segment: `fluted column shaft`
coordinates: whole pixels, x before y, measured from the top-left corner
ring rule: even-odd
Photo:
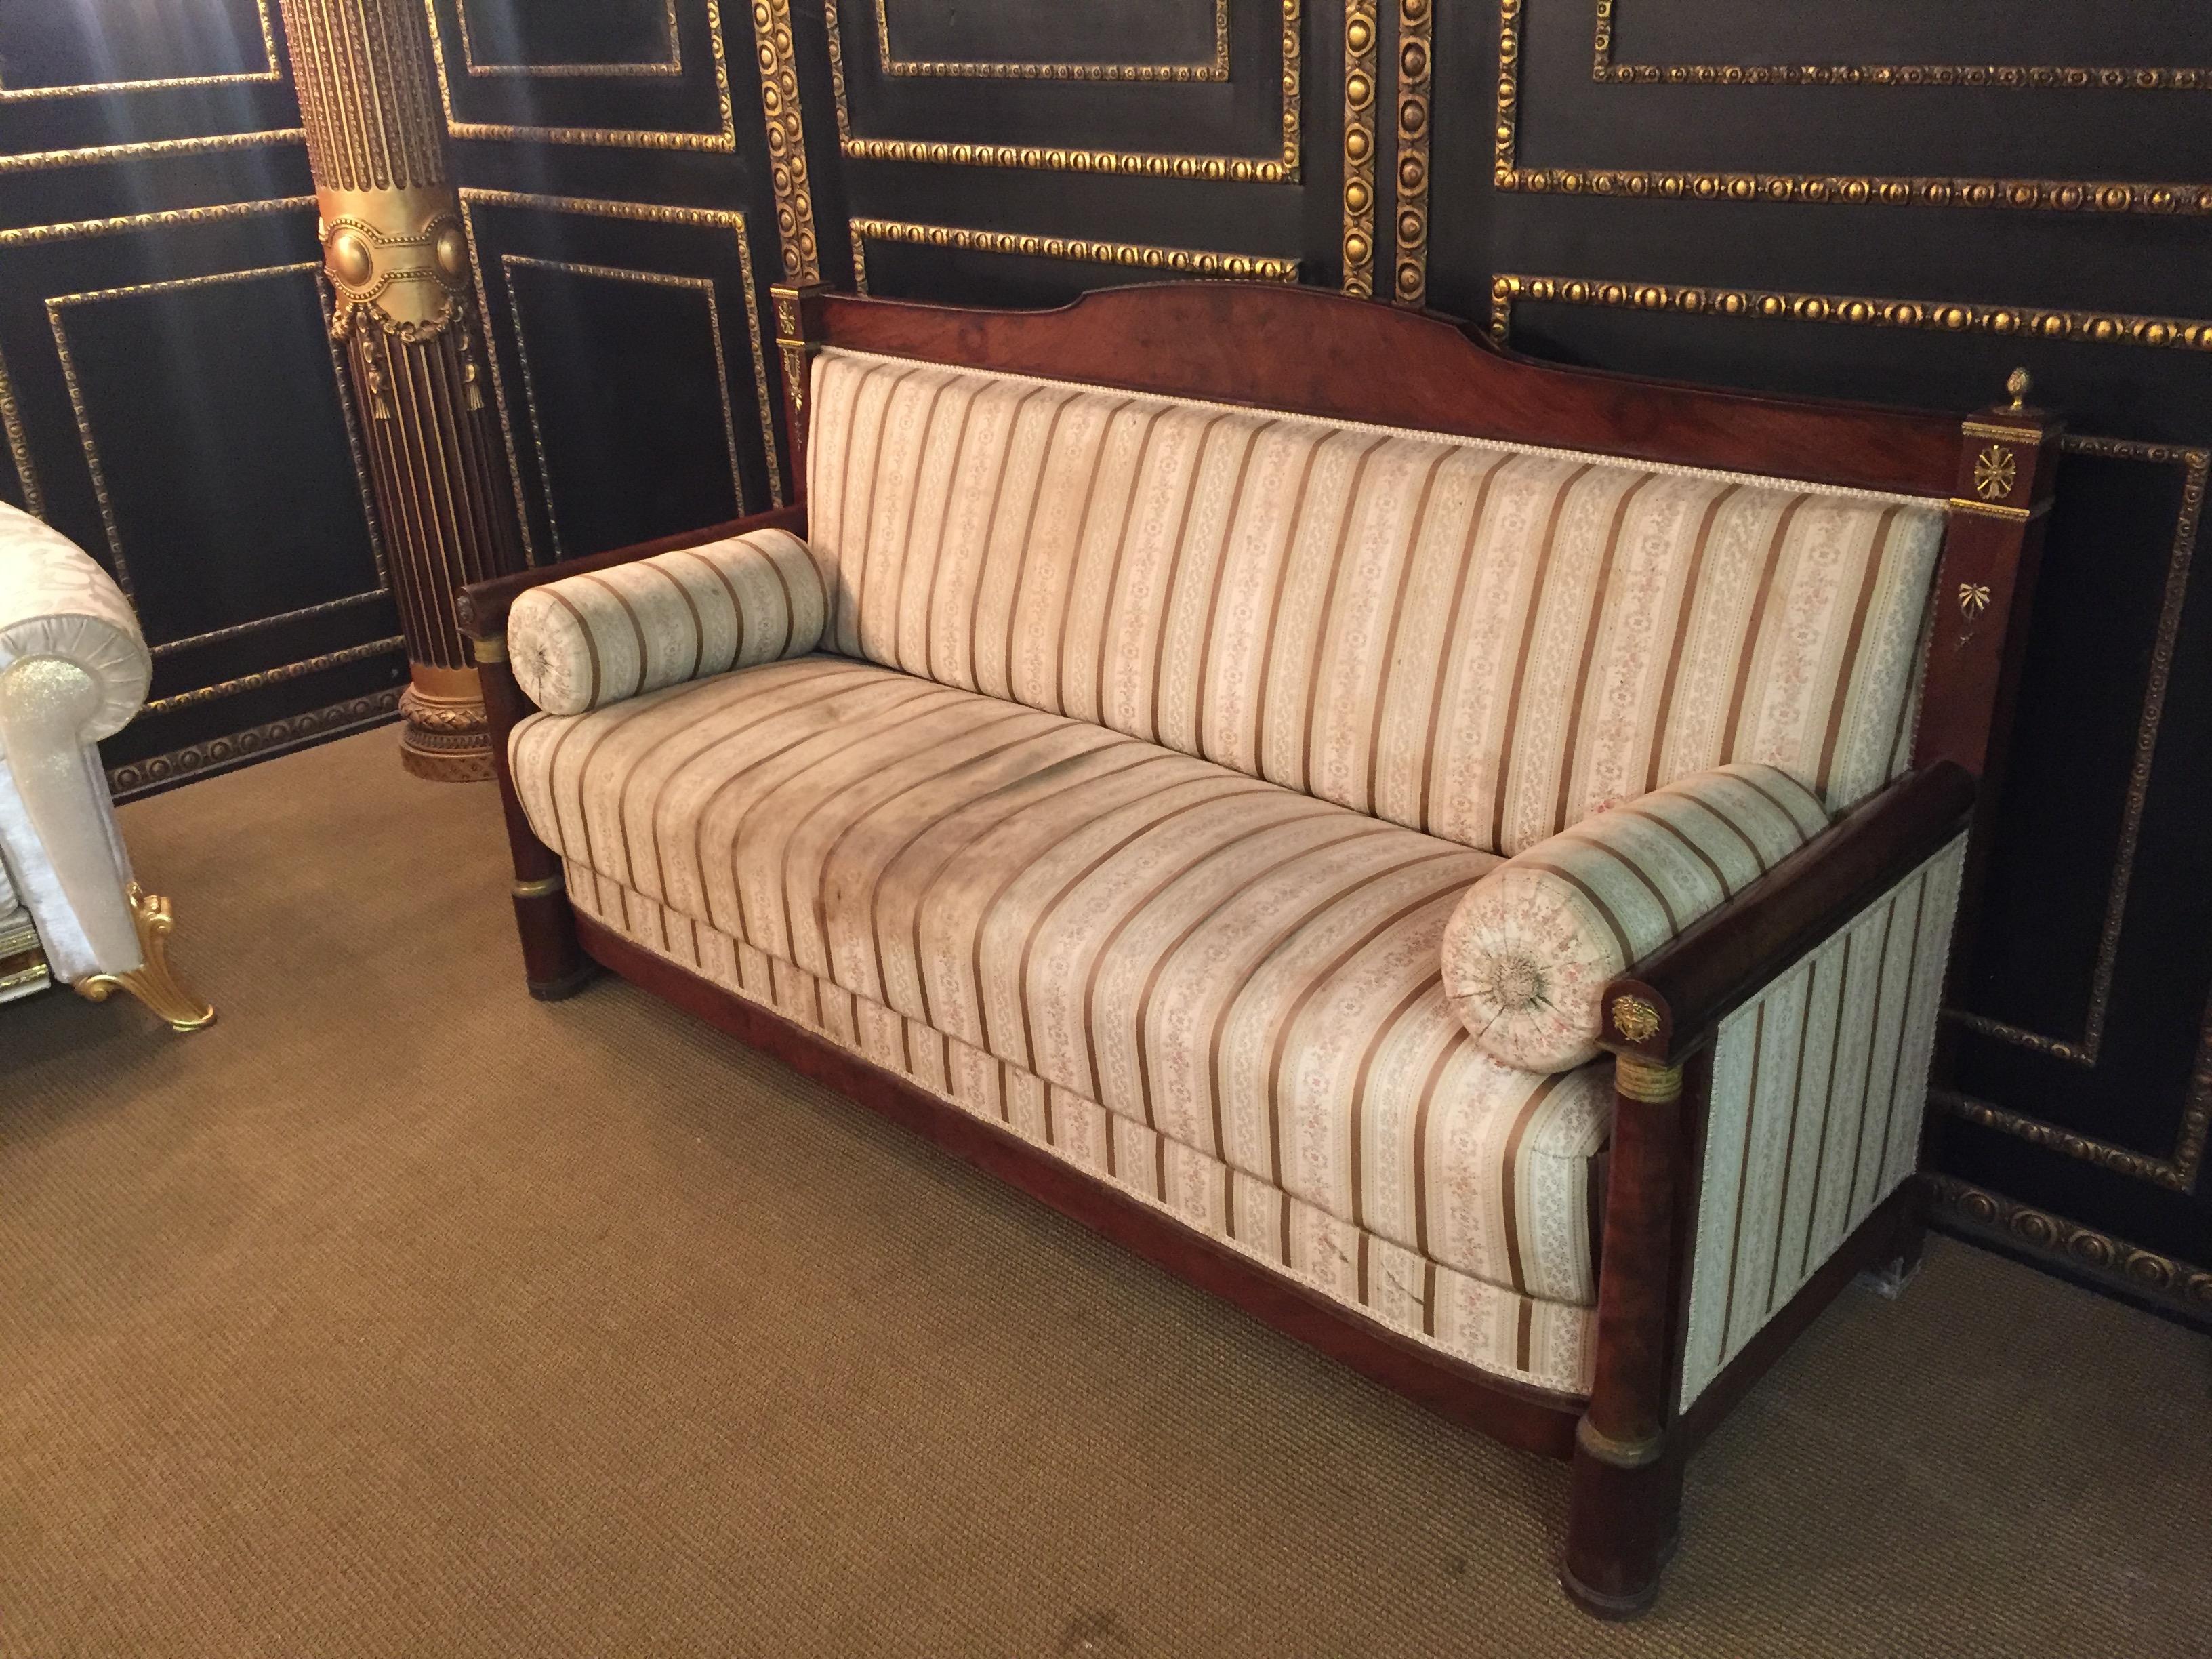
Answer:
[[[411,684],[402,696],[402,763],[419,775],[442,780],[489,779],[491,773],[481,686],[453,616],[454,593],[462,584],[520,568],[522,560],[504,459],[482,390],[483,343],[472,304],[470,258],[440,109],[427,16],[418,0],[280,0],[319,208],[325,269],[334,290],[333,334],[343,343],[358,404],[367,413],[368,465],[410,659]]]

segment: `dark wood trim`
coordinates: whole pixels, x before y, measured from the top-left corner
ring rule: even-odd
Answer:
[[[1953,931],[1953,960],[1971,960],[1979,921],[1987,851],[1993,839],[1988,820],[2002,799],[2018,692],[2064,428],[2061,421],[2043,410],[1998,405],[1963,422],[1954,499],[1972,505],[1994,492],[2009,517],[1970,505],[1953,516],[1937,574],[1915,749],[1916,767],[1948,760],[1964,767],[1980,781],[1981,794]],[[1948,1080],[1950,1054],[1946,1044],[1936,1075]],[[2013,470],[1992,476],[1989,461]]]
[[[575,922],[584,951],[611,971],[1005,1181],[1124,1247],[1443,1416],[1513,1447],[1560,1459],[1571,1455],[1582,1400],[1499,1378],[1413,1341],[1057,1159],[1010,1131],[971,1115],[757,1004],[641,948],[586,915]]]
[[[1944,499],[1952,493],[1960,441],[1957,416],[1837,401],[1725,391],[1538,362],[1516,354],[1446,316],[1384,307],[1316,288],[1201,280],[1094,291],[1056,310],[1008,312],[822,293],[800,302],[807,340],[860,350],[1472,437],[1600,452],[1628,459]]]
[[[1626,1618],[1644,1611],[1656,1596],[1665,1552],[1676,1534],[1682,1476],[1681,1459],[1668,1443],[1670,1356],[1678,1345],[1682,1270],[1676,1243],[1692,1231],[1684,1206],[1683,1119],[1706,1095],[1710,1070],[1702,1055],[1691,1077],[1632,1058],[1617,1060],[1614,1121],[1599,1290],[1596,1366],[1591,1401],[1578,1427],[1559,1581],[1571,1599],[1599,1617]]]
[[[1953,762],[1940,761],[1884,790],[1606,988],[1606,1047],[1655,1061],[1678,1060],[1708,1041],[1722,1019],[1966,828],[1978,794],[1973,777]],[[1642,1003],[1656,1015],[1659,1024],[1647,1035],[1632,1036],[1617,1028],[1615,1006],[1624,1000]]]
[[[1683,1101],[1641,1099],[1617,1086],[1599,1291],[1599,1348],[1590,1401],[1580,1437],[1599,1454],[1626,1463],[1656,1460],[1668,1415],[1664,1379],[1674,1302],[1678,1171]]]
[[[545,1000],[560,1000],[582,988],[592,972],[577,942],[574,915],[563,888],[564,869],[561,859],[534,836],[520,802],[509,764],[508,739],[513,728],[532,710],[503,653],[488,658],[480,655],[477,665],[490,732],[489,746],[509,843],[515,884],[511,895],[524,957],[526,982],[532,995]]]
[[[804,505],[796,504],[648,541],[470,584],[457,596],[457,613],[463,633],[474,639],[493,639],[504,635],[508,611],[515,599],[531,588],[580,574],[608,568],[656,555],[764,529],[784,529],[804,538],[807,527]]]
[[[805,501],[811,404],[811,374],[813,342],[811,334],[816,315],[812,301],[827,290],[821,283],[800,284],[780,283],[771,287],[771,307],[775,331],[787,436],[786,447],[792,474],[791,501],[796,506]]]

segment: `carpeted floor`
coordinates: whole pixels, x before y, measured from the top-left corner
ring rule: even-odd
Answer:
[[[0,1644],[8,1656],[319,1659],[411,1655],[1185,1656],[2173,1656],[2212,1654],[2212,1344],[2175,1328],[1942,1239],[1901,1304],[1851,1291],[1716,1437],[1692,1471],[1683,1546],[1657,1611],[1634,1626],[1600,1626],[1570,1609],[1548,1577],[1564,1509],[1564,1470],[1451,1429],[617,981],[554,1007],[523,995],[491,793],[405,779],[386,730],[131,805],[121,816],[143,879],[177,901],[180,963],[222,1009],[216,1028],[179,1040],[131,1006],[52,994],[0,1010]]]

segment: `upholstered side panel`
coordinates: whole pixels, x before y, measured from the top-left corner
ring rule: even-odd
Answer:
[[[1853,805],[1893,776],[1905,733],[1942,516],[1926,505],[1312,420],[832,351],[817,356],[810,456],[810,542],[831,594],[825,648],[1115,728],[1398,823],[1491,851],[1516,853],[1607,806],[1725,761],[1760,761],[1790,772],[1836,809]]]
[[[1965,853],[1963,835],[1723,1023],[1716,1047],[1680,1404],[1686,1407],[1873,1210],[1914,1171]]]
[[[1405,1334],[1489,1371],[1548,1389],[1587,1394],[1595,1345],[1595,1310],[1518,1293],[1437,1262],[975,1047],[918,1023],[572,864],[569,880],[579,907],[628,939],[791,1019],[975,1115],[1004,1126],[1062,1160]]]
[[[979,1049],[1414,1252],[1512,1290],[1559,1301],[1594,1301],[1593,1168],[1610,1127],[1612,1093],[1603,1066],[1552,1075],[1513,1070],[1480,1053],[1443,998],[1439,937],[1459,894],[1495,861],[1490,855],[1373,819],[1106,729],[852,660],[816,656],[756,667],[566,719],[538,715],[517,726],[509,747],[517,789],[539,837],[574,862],[573,893],[621,886]]]

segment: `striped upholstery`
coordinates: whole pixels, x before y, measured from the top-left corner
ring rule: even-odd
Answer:
[[[1946,965],[1966,848],[1963,835],[1724,1021],[1717,1039],[1680,1404],[1686,1407],[1851,1233],[1916,1168]]]
[[[1100,725],[1465,845],[1510,854],[1673,780],[1729,761],[1759,761],[1791,773],[1834,809],[1853,805],[1901,770],[1909,751],[1917,651],[1943,520],[1925,505],[1684,472],[827,350],[816,358],[809,467],[810,541],[831,595],[824,648]]]
[[[511,606],[507,635],[510,659],[520,686],[540,709],[575,714],[636,695],[738,667],[812,651],[820,641],[825,609],[822,583],[803,543],[786,531],[768,530],[663,554],[601,571],[580,574],[526,591]]]
[[[1534,1297],[1582,1304],[1593,1298],[1591,1164],[1606,1139],[1611,1097],[1604,1067],[1546,1076],[1504,1067],[1477,1049],[1443,995],[1439,951],[1446,918],[1495,857],[1379,821],[1099,726],[863,664],[817,656],[768,665],[570,717],[531,716],[512,735],[513,771],[534,832],[571,862],[576,902],[608,915],[632,891],[684,919],[684,939],[646,935],[659,948],[696,953],[690,928],[718,933],[945,1035],[1421,1257]]]
[[[775,1012],[974,1115],[1007,1127],[1057,1158],[1419,1341],[1516,1381],[1570,1393],[1588,1394],[1595,1346],[1595,1308],[1525,1295],[1453,1268],[1307,1202],[1012,1064],[680,915],[629,889],[570,865],[579,907],[647,949]]]
[[[1536,1071],[1564,1070],[1595,1058],[1604,987],[1827,828],[1829,817],[1816,797],[1778,768],[1738,763],[1687,777],[1589,819],[1518,854],[1480,880],[1457,907],[1443,938],[1443,969],[1447,996],[1481,1048],[1505,1064]]]

